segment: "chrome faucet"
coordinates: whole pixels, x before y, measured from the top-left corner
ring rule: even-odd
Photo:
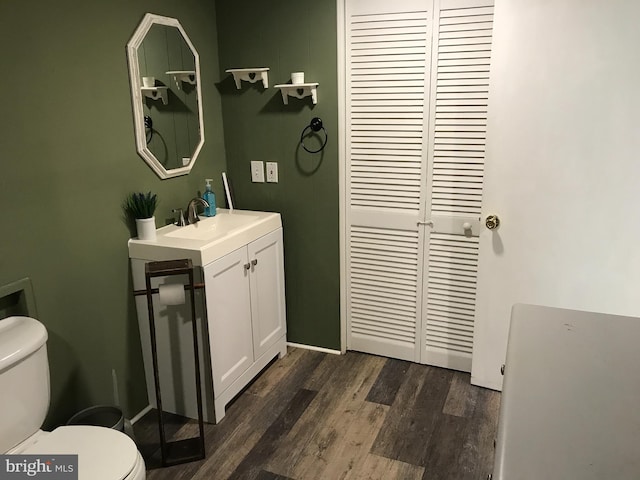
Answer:
[[[196,223],[201,219],[198,217],[197,208],[198,204],[205,208],[209,208],[210,206],[208,202],[202,198],[198,197],[192,198],[187,207],[187,224],[192,224]]]
[[[178,217],[174,223],[174,225],[182,227],[182,226],[186,226],[187,224],[184,217],[183,209],[182,208],[178,208],[172,210],[173,213],[178,214]]]

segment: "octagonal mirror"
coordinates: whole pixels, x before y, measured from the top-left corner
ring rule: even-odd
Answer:
[[[142,20],[127,45],[127,50],[137,152],[160,178],[164,179],[186,174],[191,170],[204,143],[204,133],[199,58],[198,54],[178,19],[147,13]]]

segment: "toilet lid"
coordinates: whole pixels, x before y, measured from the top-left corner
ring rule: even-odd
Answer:
[[[27,454],[78,454],[78,467],[79,479],[96,480],[124,480],[133,469],[137,461],[138,453],[135,443],[127,436],[121,432],[103,427],[91,426],[62,426],[44,436],[33,445],[22,453]]]

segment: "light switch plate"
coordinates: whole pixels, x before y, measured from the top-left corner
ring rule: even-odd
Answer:
[[[272,183],[277,183],[278,181],[278,166],[277,162],[266,162],[266,181]]]
[[[252,182],[257,183],[265,183],[264,168],[264,161],[251,161],[251,174]]]

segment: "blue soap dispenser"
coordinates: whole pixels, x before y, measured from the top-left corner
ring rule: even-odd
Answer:
[[[211,185],[212,179],[206,179],[205,191],[203,195],[203,199],[210,205],[210,207],[206,207],[204,213],[206,217],[212,217],[216,215],[216,201],[215,194],[212,190]]]

